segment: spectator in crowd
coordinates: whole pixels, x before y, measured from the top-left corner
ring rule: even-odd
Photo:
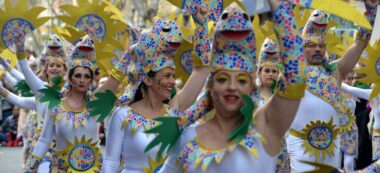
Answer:
[[[12,114],[5,119],[1,126],[0,131],[0,137],[1,143],[2,145],[11,146],[22,146],[22,141],[21,139],[17,137],[17,126],[20,110],[21,109],[17,106],[14,106],[12,112]],[[5,138],[5,142],[4,140]]]

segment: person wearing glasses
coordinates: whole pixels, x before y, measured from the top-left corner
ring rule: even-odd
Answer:
[[[286,139],[287,147],[290,159],[291,172],[305,172],[313,170],[313,166],[307,165],[302,161],[318,162],[330,165],[336,167],[340,167],[341,163],[341,144],[340,135],[342,135],[340,128],[341,126],[341,117],[347,114],[343,106],[340,92],[340,84],[345,78],[347,74],[351,72],[366,47],[371,36],[371,31],[360,28],[355,42],[345,53],[339,60],[329,63],[326,57],[326,42],[325,38],[327,29],[328,19],[328,14],[319,10],[314,10],[309,18],[302,32],[303,50],[303,54],[308,64],[306,69],[307,73],[307,78],[305,95],[302,99],[296,116],[290,128],[289,134]],[[367,8],[365,15],[372,25],[376,15],[376,4],[369,0],[365,0],[365,4]]]

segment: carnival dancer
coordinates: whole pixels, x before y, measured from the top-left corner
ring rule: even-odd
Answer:
[[[339,134],[340,116],[344,116],[346,113],[341,103],[339,86],[341,82],[352,69],[360,57],[367,45],[371,35],[371,31],[360,28],[357,37],[356,42],[350,47],[342,58],[332,64],[328,63],[325,57],[326,50],[325,37],[327,25],[327,19],[328,15],[324,12],[319,10],[314,10],[302,32],[303,46],[303,53],[308,63],[307,70],[307,85],[305,95],[302,99],[296,116],[291,126],[289,134],[286,139],[287,147],[290,158],[291,172],[303,172],[314,169],[300,161],[304,160],[321,162],[339,167],[341,163],[340,140]],[[371,22],[375,19],[375,11],[367,11],[366,15]],[[366,6],[372,5],[369,1],[365,1]],[[293,18],[292,15],[287,17]]]
[[[46,113],[42,133],[31,155],[28,159],[24,172],[35,172],[49,148],[53,138],[57,141],[53,152],[50,167],[50,172],[61,172],[84,171],[96,172],[100,171],[100,155],[97,147],[98,135],[98,124],[95,117],[89,117],[89,112],[85,106],[89,99],[89,95],[88,90],[93,78],[93,72],[96,68],[94,52],[95,50],[92,39],[86,34],[75,46],[75,48],[70,56],[70,60],[68,63],[68,76],[69,86],[62,99],[60,97],[58,84],[51,87],[49,86],[39,91],[43,93],[41,100],[49,101],[49,108]]]
[[[263,106],[273,95],[275,91],[278,80],[281,73],[282,67],[280,60],[280,50],[278,45],[275,39],[271,37],[267,37],[262,44],[259,55],[259,59],[257,65],[258,70],[257,71],[257,88],[253,92],[251,97],[254,103],[259,107]],[[283,141],[276,168],[276,172],[290,172],[289,158],[286,147],[285,139]]]
[[[46,62],[43,73],[43,79],[39,78],[32,70],[29,65],[28,61],[25,56],[20,56],[16,57],[19,59],[18,63],[25,78],[25,82],[30,89],[36,100],[37,124],[33,139],[32,146],[32,151],[34,146],[35,146],[41,134],[47,108],[47,103],[41,102],[40,100],[43,95],[40,91],[48,86],[55,86],[55,79],[64,79],[67,69],[67,67],[65,63],[66,57],[65,49],[64,49],[61,38],[56,34],[52,34],[46,42],[45,46],[46,48],[44,52],[46,56],[45,58]],[[52,150],[50,150],[46,156],[47,157],[43,156],[44,159],[41,165],[41,169],[45,170],[49,168],[51,154]],[[50,147],[53,148],[54,144]],[[45,79],[46,81],[42,80]]]
[[[212,47],[211,62],[211,73],[207,85],[207,97],[210,97],[210,105],[212,109],[205,117],[203,123],[193,125],[181,130],[183,121],[192,122],[180,117],[174,124],[180,125],[179,129],[170,129],[168,122],[162,118],[161,124],[146,133],[159,133],[162,138],[173,138],[172,133],[164,133],[171,131],[183,131],[178,140],[171,154],[160,171],[164,173],[177,172],[249,172],[253,170],[259,172],[275,172],[278,155],[284,135],[291,123],[297,110],[305,85],[305,71],[301,69],[305,66],[302,54],[302,47],[301,38],[292,32],[279,32],[279,37],[297,38],[293,46],[284,46],[285,50],[281,57],[285,62],[284,77],[280,82],[273,97],[257,110],[250,97],[255,86],[252,74],[256,72],[255,37],[249,16],[234,3],[225,9],[216,24]],[[274,12],[277,16],[281,13],[286,13],[292,10],[283,6]],[[276,20],[282,29],[286,26],[284,22],[294,22],[294,20],[285,21]],[[166,141],[161,141],[164,148]],[[288,64],[295,61],[295,64]],[[204,105],[208,109],[209,105]]]
[[[107,173],[118,172],[120,165],[120,159],[122,155],[125,163],[122,167],[122,172],[156,172],[161,168],[165,158],[163,157],[156,157],[158,153],[162,152],[157,147],[144,154],[144,150],[156,135],[147,135],[143,131],[150,129],[160,123],[153,119],[163,116],[180,116],[195,100],[208,76],[209,72],[207,66],[209,63],[209,53],[210,47],[207,35],[206,19],[203,18],[201,13],[205,13],[205,9],[197,7],[198,21],[201,21],[203,25],[198,26],[195,41],[197,39],[194,52],[194,64],[192,74],[182,89],[166,104],[162,103],[169,98],[175,86],[175,67],[173,59],[175,52],[182,41],[182,34],[180,29],[175,22],[167,20],[158,19],[153,23],[151,28],[141,34],[139,41],[132,47],[131,51],[125,54],[128,63],[118,71],[130,70],[124,74],[128,75],[130,83],[127,87],[127,91],[119,101],[123,102],[124,106],[119,107],[113,112],[107,132],[106,147],[106,151],[104,161],[102,165],[102,172]],[[148,45],[145,43],[153,43],[153,45]]]

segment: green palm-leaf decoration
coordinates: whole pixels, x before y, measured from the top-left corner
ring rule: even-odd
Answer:
[[[39,92],[41,92],[43,95],[40,99],[41,102],[49,102],[48,105],[48,109],[50,109],[60,104],[61,102],[61,96],[60,92],[62,88],[63,80],[61,76],[57,75],[52,80],[53,86],[50,86],[52,87],[46,85],[46,88],[40,89]]]
[[[30,97],[34,96],[34,95],[31,90],[29,86],[28,85],[25,80],[22,80],[18,82],[15,86],[15,88],[19,95],[20,93],[22,97]]]
[[[164,151],[170,151],[173,147],[181,134],[178,124],[178,117],[160,117],[155,119],[155,121],[161,122],[159,123],[161,124],[151,129],[145,131],[145,133],[150,134],[156,134],[156,136],[147,146],[143,152],[147,152],[156,146],[160,144],[161,144],[158,152],[156,156],[156,158],[161,158]]]
[[[95,116],[99,115],[98,119],[97,120],[98,122],[102,122],[111,112],[114,107],[116,101],[116,97],[111,90],[107,90],[104,92],[96,93],[95,95],[96,99],[89,102],[88,102],[86,106],[91,110],[90,112],[90,116]]]
[[[253,112],[255,108],[255,106],[253,102],[250,97],[246,95],[242,95],[242,99],[245,101],[246,105],[241,108],[240,111],[244,118],[244,120],[242,124],[238,127],[233,130],[227,137],[227,140],[231,140],[236,139],[236,143],[238,143],[247,135],[249,128],[250,124],[251,125],[253,117]]]

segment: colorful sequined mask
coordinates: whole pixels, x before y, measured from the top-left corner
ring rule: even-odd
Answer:
[[[208,20],[213,21],[217,21],[217,20],[222,12],[223,10],[223,0],[184,0],[183,4],[183,8],[185,11],[189,11],[191,14],[195,14],[196,12],[196,7],[198,6],[202,6],[202,7],[207,9],[208,12],[207,15]]]
[[[56,54],[61,56],[65,56],[63,48],[63,44],[61,39],[60,39],[58,35],[54,34],[52,34],[47,42],[47,44],[46,45],[48,49],[52,54]]]
[[[60,39],[58,35],[54,34],[52,34],[49,39],[46,43],[45,47],[42,52],[40,56],[40,59],[47,61],[47,62],[51,60],[47,59],[49,57],[62,58],[66,57],[66,53],[64,49],[62,40]]]
[[[134,96],[138,86],[146,76],[149,71],[154,71],[156,72],[167,67],[176,68],[173,60],[176,51],[179,47],[182,41],[182,33],[180,29],[176,23],[171,21],[159,19],[153,23],[151,28],[143,32],[139,40],[135,45],[131,46],[131,51],[126,53],[119,64],[115,68],[124,73],[128,78],[130,83],[125,90],[128,91],[118,98],[118,103],[129,103]]]
[[[270,38],[266,38],[264,41],[260,51],[258,66],[263,67],[261,66],[271,65],[275,65],[280,64],[279,53],[280,51],[277,43],[271,39]]]
[[[93,41],[89,35],[86,35],[77,42],[71,55],[70,56],[69,69],[73,69],[73,68],[78,66],[87,67],[94,71],[96,69],[95,50],[94,44]]]
[[[175,54],[175,52],[179,47],[182,41],[182,33],[180,29],[176,23],[171,21],[159,19],[153,23],[151,28],[144,32],[142,34],[132,53],[135,53],[136,57],[141,63],[144,67],[144,71],[147,72],[150,70],[157,71],[165,67],[170,66],[174,68],[174,64],[175,63],[171,62]]]
[[[304,44],[307,43],[311,42],[318,43],[325,43],[325,32],[327,28],[328,22],[328,16],[325,12],[318,10],[314,10],[308,20],[308,21],[305,26],[302,33],[303,42]]]
[[[255,53],[256,49],[255,44],[255,37],[251,23],[248,15],[242,11],[242,10],[236,3],[232,3],[231,5],[226,8],[216,23],[215,32],[214,38],[212,46],[212,61],[211,66],[213,70],[221,69],[232,70],[243,70],[251,73],[254,69],[254,65],[256,62],[256,58]]]

